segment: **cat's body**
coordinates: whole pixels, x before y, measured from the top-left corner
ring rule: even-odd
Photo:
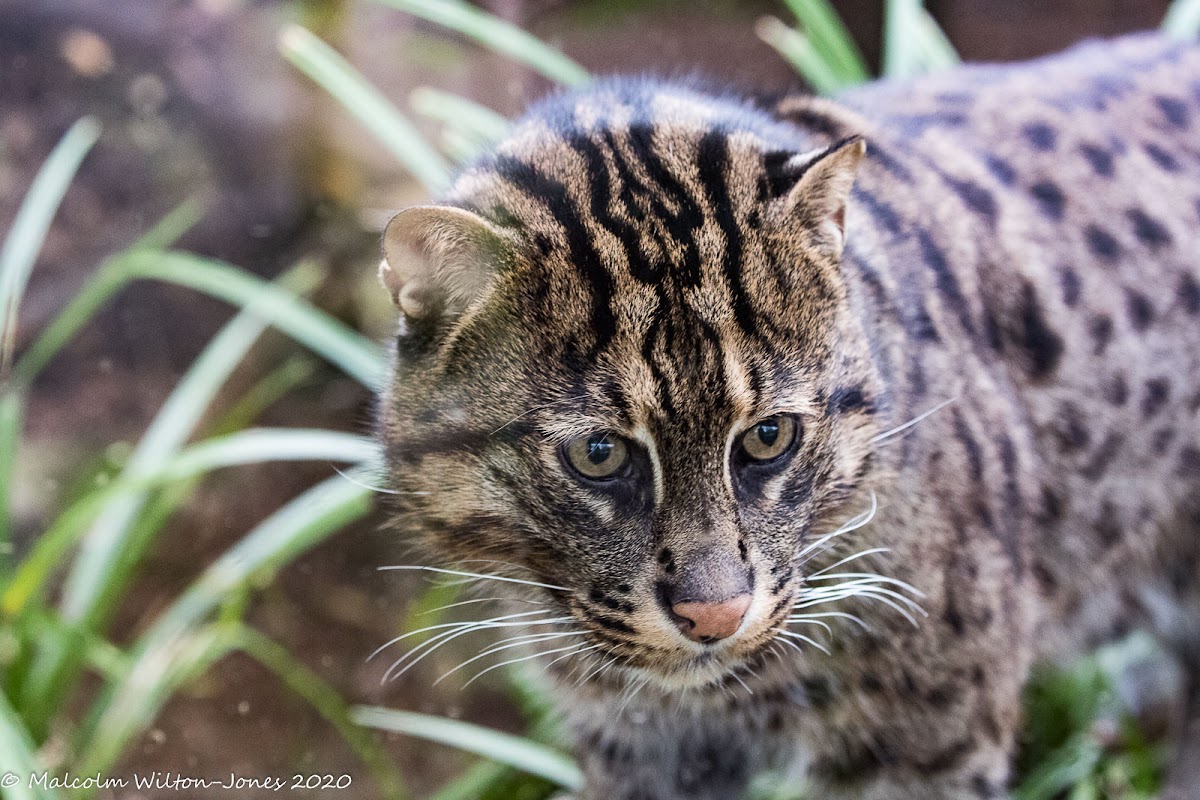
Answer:
[[[524,592],[576,626],[532,643],[557,680],[588,777],[588,800],[735,799],[758,769],[806,758],[819,796],[887,800],[1004,798],[1023,685],[1033,659],[1057,656],[1138,624],[1151,624],[1196,664],[1200,625],[1200,49],[1141,37],[1093,45],[1026,66],[970,68],[909,83],[872,85],[835,103],[792,97],[764,109],[649,82],[619,81],[547,102],[457,182],[442,207],[404,211],[388,230],[384,279],[405,314],[395,383],[381,403],[380,427],[398,492],[397,517],[444,559],[505,561],[492,571],[546,584]],[[825,542],[823,536],[873,507],[869,522]],[[829,656],[801,639],[775,635],[781,629],[827,642]],[[887,547],[824,573],[846,556]],[[851,613],[797,620],[791,614]]]

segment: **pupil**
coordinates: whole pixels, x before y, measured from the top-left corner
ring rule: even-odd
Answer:
[[[589,439],[587,444],[588,448],[587,457],[592,464],[599,465],[608,460],[614,448],[613,443],[608,440],[606,436],[594,436]]]
[[[774,421],[760,423],[758,426],[758,437],[763,444],[769,447],[773,445],[778,438],[779,432],[779,427],[778,423]]]

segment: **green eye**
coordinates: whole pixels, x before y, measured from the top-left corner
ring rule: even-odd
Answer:
[[[572,468],[587,479],[602,480],[615,476],[629,460],[629,451],[624,439],[608,433],[597,433],[571,440],[563,448],[565,458]]]
[[[796,423],[792,416],[781,415],[764,419],[753,426],[742,436],[741,447],[746,456],[753,461],[764,462],[777,458],[789,449],[796,437]]]

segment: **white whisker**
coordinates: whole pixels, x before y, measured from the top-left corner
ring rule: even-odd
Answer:
[[[419,634],[434,630],[456,627],[467,627],[498,622],[540,614],[551,613],[547,610],[534,610],[536,611],[523,612],[498,616],[483,621],[453,622],[441,623],[428,626],[413,631],[407,632],[392,639],[380,646],[367,657],[366,661],[370,661],[389,647],[403,640]]]
[[[916,425],[930,416],[958,399],[958,396],[945,400],[903,424],[877,435],[871,439],[872,443],[883,441],[903,432]]]
[[[477,603],[505,601],[510,602],[518,602],[526,604],[543,605],[548,605],[547,603],[539,601],[521,598],[491,597],[485,598],[478,598],[460,601],[443,605],[427,610],[419,612],[416,616],[422,616],[453,608]]]
[[[833,564],[823,568],[806,576],[805,580],[811,580],[820,576],[831,570],[865,557],[876,554],[890,552],[890,549],[885,547],[878,547],[862,551],[849,556]]]
[[[822,536],[802,549],[796,556],[800,564],[806,563],[807,557],[827,542],[837,537],[861,528],[872,521],[878,509],[878,500],[874,490],[870,491],[871,505],[869,509],[855,517],[837,529]]]
[[[830,655],[830,651],[824,646],[810,637],[795,632],[782,630],[777,631],[780,636],[801,640],[811,645],[827,655]]]
[[[426,566],[414,565],[395,565],[378,567],[378,571],[420,570],[469,578],[506,582],[565,592],[571,591],[565,587],[508,577],[499,576]]]
[[[575,649],[579,645],[573,644],[565,647],[536,653],[505,661],[487,668],[478,673],[470,679],[463,686],[463,690],[469,686],[484,675],[496,669],[506,666],[531,660],[540,657]]]
[[[459,664],[439,677],[433,684],[435,686],[439,684],[446,678],[472,663],[495,653],[512,648],[566,637],[586,635],[586,631],[573,631],[571,632],[559,632],[528,634],[516,637],[511,637],[486,649],[477,655]]]

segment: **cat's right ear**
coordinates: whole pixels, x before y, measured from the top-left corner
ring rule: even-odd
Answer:
[[[457,316],[488,289],[509,247],[503,235],[488,221],[467,210],[451,206],[421,206],[407,209],[394,216],[385,229],[383,240],[384,257],[379,270],[380,279],[396,306],[413,322],[432,322],[444,316]]]

